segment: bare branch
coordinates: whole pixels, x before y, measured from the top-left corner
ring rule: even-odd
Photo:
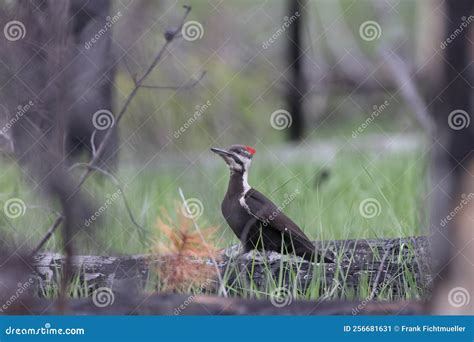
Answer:
[[[95,136],[97,132],[97,130],[94,130],[92,134],[91,135],[90,141],[91,141],[92,152],[92,156],[95,156],[96,154],[95,140]]]
[[[395,83],[398,88],[397,93],[400,92],[406,103],[406,104],[412,108],[415,118],[432,140],[435,132],[435,126],[433,121],[426,108],[427,107],[423,98],[418,91],[413,77],[409,74],[409,69],[404,62],[394,51],[390,51],[384,46],[389,43],[384,43],[378,50],[378,55],[379,63],[386,63],[389,72]],[[383,4],[374,2],[374,9],[377,17],[380,22],[389,22],[389,12],[386,10],[387,4]]]
[[[426,109],[426,106],[422,97],[418,91],[414,81],[409,73],[409,69],[401,59],[393,52],[389,52],[384,48],[380,48],[378,52],[378,57],[376,61],[381,64],[385,62],[391,77],[405,101],[413,110],[415,118],[431,138],[434,133],[434,124],[429,114]],[[343,37],[352,43],[349,45],[357,47],[352,31],[344,24],[336,29],[341,30],[338,36]],[[367,65],[366,60],[360,49],[356,48],[352,53],[356,54],[358,63],[362,62],[362,69],[367,70]],[[354,74],[353,70],[361,69],[361,68],[344,68],[344,73],[355,79],[360,79],[358,75]],[[376,15],[382,19],[384,11],[379,8],[386,5],[375,4]],[[339,46],[329,42],[332,40],[328,40],[329,46],[334,49]],[[328,16],[321,16],[322,19]],[[323,9],[327,6],[321,6]],[[331,7],[326,8],[331,10]]]
[[[126,57],[123,59],[124,63],[126,69],[129,74],[130,77],[134,83],[135,87],[137,85],[136,74],[137,73],[133,73],[130,68],[127,60]]]
[[[128,96],[123,106],[116,117],[115,124],[119,123],[138,91],[143,85],[143,83],[155,68],[163,56],[168,47],[177,36],[178,38],[185,21],[191,10],[191,6],[182,6],[185,8],[185,12],[177,28],[172,31],[167,31],[165,35],[166,41],[158,52],[150,65],[142,76],[136,80],[135,85],[133,89]],[[108,129],[99,146],[92,157],[84,171],[80,177],[78,182],[71,193],[67,200],[71,199],[81,188],[82,186],[91,174],[98,169],[96,165],[103,153],[107,144],[111,138],[112,134],[112,130]],[[57,225],[53,225],[41,242],[39,248],[41,248],[59,225],[60,221]],[[142,228],[131,215],[132,222],[138,227]],[[79,166],[85,166],[80,164],[75,164],[68,170],[71,170]],[[130,216],[131,212],[127,201],[126,204],[127,210]],[[56,220],[60,219],[59,215]],[[34,250],[37,252],[38,248]]]
[[[408,69],[404,62],[394,53],[390,53],[385,49],[381,49],[379,53],[381,59],[387,63],[388,70],[389,70],[398,89],[405,101],[412,109],[416,119],[431,138],[434,134],[435,126],[431,117],[426,109],[427,107],[422,97],[418,91],[408,71]]]
[[[57,228],[59,227],[62,222],[64,218],[62,215],[59,215],[50,227],[45,235],[39,243],[33,250],[30,255],[32,257],[38,253],[54,233]]]
[[[180,31],[191,9],[189,6],[184,6],[185,12],[179,25],[176,31],[168,32],[166,42],[158,52],[154,59],[143,75],[138,79],[133,90],[131,92],[127,98],[122,108],[117,115],[115,124],[118,124],[127,110],[131,102],[144,82],[154,69],[163,56],[169,45]],[[112,130],[108,129],[96,153],[88,164],[92,166],[96,164],[103,152],[107,143],[112,135]],[[88,168],[81,176],[73,194],[78,191],[93,171],[93,168]]]
[[[147,241],[144,234],[146,229],[138,223],[135,218],[131,209],[128,201],[123,190],[123,188],[117,178],[111,173],[103,169],[96,166],[92,166],[84,163],[80,166],[86,166],[105,175],[106,176],[111,179],[112,182],[118,187],[122,194],[123,201],[128,215],[132,224],[136,226],[142,243],[143,245],[147,245]]]

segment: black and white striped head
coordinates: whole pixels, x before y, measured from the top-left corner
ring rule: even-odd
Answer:
[[[244,173],[249,170],[252,158],[256,151],[254,148],[248,146],[240,145],[232,145],[229,149],[225,150],[220,148],[211,148],[211,152],[212,151],[222,157],[228,166],[231,172],[237,172]]]

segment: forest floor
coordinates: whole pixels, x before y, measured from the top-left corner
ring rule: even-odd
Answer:
[[[312,240],[374,239],[416,236],[422,235],[426,214],[423,210],[426,191],[427,159],[420,142],[406,137],[377,137],[373,141],[362,140],[350,149],[342,148],[336,143],[324,143],[325,148],[308,145],[270,149],[262,144],[258,145],[248,182],[283,207],[283,211],[297,223]],[[157,226],[157,219],[165,217],[177,223],[181,215],[182,201],[179,192],[181,188],[188,202],[194,204],[197,211],[194,219],[202,229],[211,229],[215,232],[209,236],[210,243],[218,248],[227,247],[238,242],[220,214],[220,205],[227,187],[228,169],[219,159],[210,163],[214,155],[202,152],[186,165],[168,162],[159,155],[152,162],[154,167],[124,163],[117,175],[122,185],[123,193],[108,179],[93,178],[86,184],[85,190],[98,210],[97,220],[101,224],[88,226],[76,238],[77,253],[83,255],[115,255],[144,254],[157,251],[167,236]],[[17,218],[0,217],[3,240],[14,241],[17,248],[35,246],[51,224],[55,216],[47,204],[31,191],[26,181],[20,180],[18,167],[7,164],[0,182],[3,192],[0,199],[19,198],[26,204],[25,214]],[[123,194],[129,203],[136,219],[146,232],[146,245],[142,244],[136,227],[131,223],[124,206]],[[45,246],[44,251],[60,252],[60,239],[54,235]],[[350,299],[359,299],[370,291],[370,279],[365,279],[360,292],[349,294]],[[302,298],[319,299],[321,293],[313,288],[299,294]],[[423,295],[414,284],[405,298],[417,298]],[[391,296],[387,290],[387,299]]]

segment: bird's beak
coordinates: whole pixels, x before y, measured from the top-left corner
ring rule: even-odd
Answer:
[[[225,156],[229,156],[233,155],[229,152],[223,149],[212,147],[210,150],[215,153],[223,157]]]

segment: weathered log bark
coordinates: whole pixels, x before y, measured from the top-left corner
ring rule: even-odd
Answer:
[[[389,284],[395,298],[400,298],[404,291],[403,275],[410,272],[417,286],[423,290],[428,290],[431,282],[429,265],[428,242],[426,237],[411,237],[413,238],[369,240],[345,240],[321,242],[316,243],[318,248],[338,262],[325,264],[313,264],[299,258],[273,252],[241,254],[237,245],[223,251],[218,265],[222,274],[226,274],[226,282],[235,288],[251,282],[258,287],[266,288],[268,279],[283,279],[283,286],[290,287],[297,282],[300,289],[309,285],[312,280],[321,280],[321,288],[337,291],[345,289],[357,289],[362,279],[368,279],[372,290],[383,284]],[[150,255],[133,255],[131,256],[75,256],[72,260],[73,269],[80,277],[80,281],[86,284],[92,290],[99,287],[107,287],[119,292],[123,289],[129,293],[133,285],[139,293],[145,286],[150,290],[150,280],[154,269],[166,260],[164,256]],[[65,260],[61,254],[45,253],[35,256],[34,266],[36,270],[39,289],[56,285]],[[193,260],[192,262],[204,263],[208,260]],[[213,292],[212,286],[206,288],[206,292]],[[372,298],[378,293],[374,292]]]

